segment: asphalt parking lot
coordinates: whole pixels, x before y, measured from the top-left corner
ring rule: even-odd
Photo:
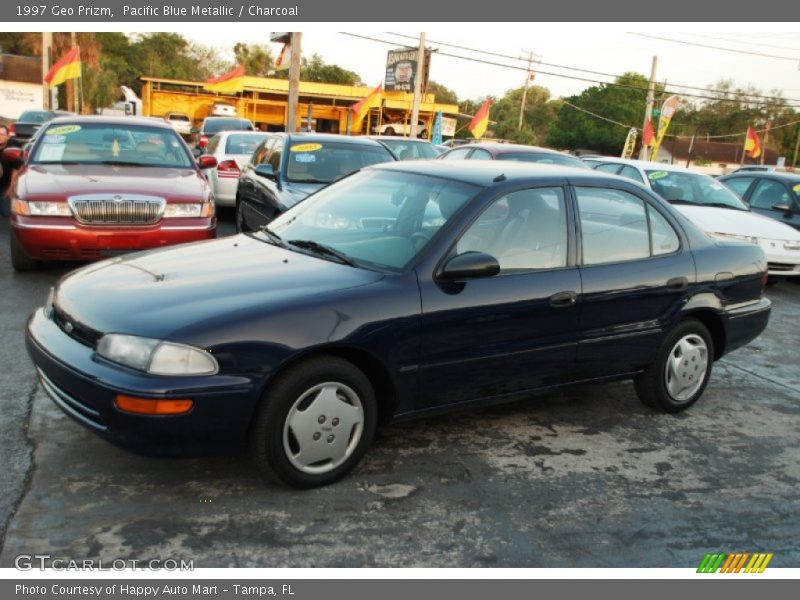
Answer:
[[[772,567],[800,567],[800,354],[800,284],[780,283],[767,291],[774,304],[769,329],[758,340],[717,363],[705,396],[687,412],[674,416],[654,413],[640,404],[629,382],[585,387],[504,406],[383,427],[362,464],[345,480],[323,489],[297,491],[261,480],[245,457],[168,460],[139,457],[109,445],[64,416],[42,392],[24,348],[23,327],[29,312],[44,301],[48,289],[68,268],[54,267],[24,276],[12,272],[8,252],[8,221],[0,218],[0,355],[6,367],[0,371],[0,454],[4,462],[0,474],[0,567],[11,567],[19,554],[44,554],[71,559],[193,559],[196,567],[358,566],[395,567],[696,567],[707,551],[774,552]],[[222,234],[231,233],[230,215],[223,215]]]

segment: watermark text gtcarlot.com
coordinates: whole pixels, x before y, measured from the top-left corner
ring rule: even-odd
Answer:
[[[39,570],[72,571],[122,571],[130,569],[136,570],[169,571],[194,571],[194,561],[175,558],[142,560],[126,559],[99,560],[89,559],[69,559],[36,554],[38,555],[17,555],[14,562],[15,568],[22,571]]]

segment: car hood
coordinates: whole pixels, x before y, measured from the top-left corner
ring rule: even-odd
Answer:
[[[800,240],[800,232],[789,226],[772,219],[749,211],[701,206],[673,205],[677,209],[705,232],[738,235],[779,240]]]
[[[97,165],[31,165],[25,172],[20,189],[26,198],[41,196],[56,197],[64,199],[77,194],[108,193],[131,193],[173,198],[201,199],[205,197],[206,181],[193,169],[183,169]]]
[[[55,301],[58,309],[73,320],[101,333],[118,332],[157,338],[180,340],[180,332],[184,327],[196,329],[198,324],[210,327],[231,320],[251,319],[349,288],[366,285],[381,279],[382,274],[337,263],[281,248],[243,234],[221,239],[126,255],[87,266],[65,277],[56,288]]]

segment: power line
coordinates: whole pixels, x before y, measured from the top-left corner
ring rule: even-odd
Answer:
[[[784,60],[795,62],[799,62],[800,58],[796,57],[781,56],[736,49],[723,47],[695,42],[675,39],[634,32],[626,32],[630,35],[653,39],[681,44],[701,47],[724,51],[741,54]]]
[[[625,89],[629,89],[646,93],[647,89],[642,87],[565,74],[542,70],[537,67],[537,73],[557,77],[615,87]],[[507,64],[478,58],[465,56],[439,51],[438,55],[470,61],[478,63],[521,71],[527,71],[527,67]],[[727,98],[676,91],[680,96],[720,101],[731,101],[736,98]],[[390,45],[397,45],[396,42],[359,34],[344,32],[339,32],[344,35]],[[800,108],[800,105],[790,104],[784,101],[780,106],[788,108]],[[429,40],[433,43],[444,46],[445,44]],[[618,77],[611,74],[603,74],[609,77]],[[480,50],[468,49],[474,52],[481,52]],[[513,60],[520,60],[517,56]],[[748,102],[757,103],[749,99]],[[546,64],[539,61],[537,64]],[[665,88],[664,93],[668,93]],[[799,102],[800,100],[793,100]]]
[[[703,34],[698,37],[714,40],[746,45],[766,47],[792,51],[800,52],[800,48],[796,47],[790,47],[757,42],[749,40],[746,41],[733,39],[724,37],[711,36],[706,34]]]
[[[484,50],[433,40],[428,40],[432,43],[439,45],[497,57],[520,61],[525,60],[520,57]],[[541,61],[536,61],[537,65],[541,65],[607,77],[618,78],[620,75],[552,63]],[[784,98],[780,96],[774,96],[759,94],[747,93],[745,92],[738,95],[753,98],[772,100],[777,100],[785,102],[800,102],[800,99]],[[725,94],[728,92],[721,90],[710,90],[707,88],[675,83],[670,83],[670,87],[677,88],[697,90],[709,93]],[[413,36],[397,33],[387,32],[389,34],[404,38],[415,39]],[[713,98],[711,99],[725,100],[729,98]],[[380,40],[385,43],[389,43],[388,41]]]

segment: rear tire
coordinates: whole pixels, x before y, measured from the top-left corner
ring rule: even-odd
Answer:
[[[708,330],[701,322],[694,319],[687,319],[678,324],[666,338],[656,358],[646,371],[637,377],[634,382],[637,395],[644,404],[654,409],[669,413],[675,413],[686,409],[697,401],[702,394],[708,382],[712,369],[714,353],[713,341]]]
[[[327,485],[341,479],[360,461],[372,440],[377,422],[377,406],[374,392],[367,376],[350,362],[334,357],[319,357],[297,364],[280,375],[268,388],[254,418],[249,439],[251,454],[260,471],[296,488],[309,488]]]
[[[31,258],[25,251],[13,232],[9,232],[11,261],[13,269],[18,272],[27,272],[36,270],[41,268],[41,261]]]

